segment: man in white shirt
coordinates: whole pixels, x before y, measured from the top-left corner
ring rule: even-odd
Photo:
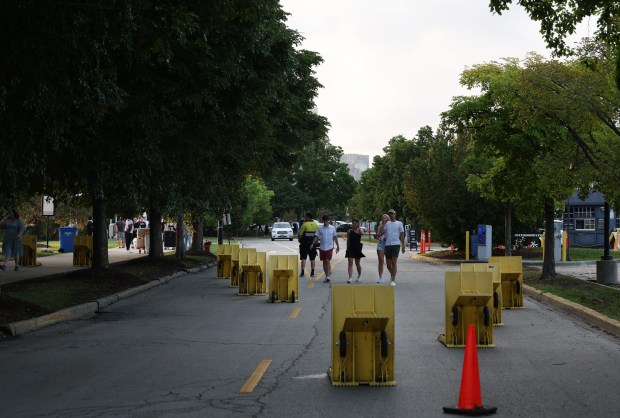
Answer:
[[[329,283],[331,279],[331,259],[333,254],[334,242],[336,246],[336,253],[339,253],[339,245],[337,237],[337,233],[335,227],[329,223],[329,215],[325,214],[322,218],[323,224],[319,226],[315,234],[314,240],[312,244],[312,248],[316,247],[317,242],[320,240],[319,251],[319,257],[323,264],[323,268],[325,275],[324,282]]]
[[[404,230],[402,222],[396,220],[396,213],[394,209],[390,209],[388,212],[389,220],[384,227],[386,237],[385,248],[385,255],[387,268],[391,275],[391,285],[396,287],[397,261],[399,252],[405,253]]]

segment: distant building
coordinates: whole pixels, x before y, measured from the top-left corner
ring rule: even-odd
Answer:
[[[343,154],[340,160],[340,162],[344,163],[348,166],[350,173],[356,181],[360,181],[362,172],[363,172],[369,168],[369,155],[353,154]]]
[[[605,239],[608,239],[609,231],[604,231],[604,207],[605,199],[603,194],[595,191],[591,191],[585,200],[580,200],[578,194],[574,193],[571,197],[566,200],[566,204],[565,211],[563,215],[563,228],[568,231],[569,241],[569,246],[584,247],[603,247]],[[620,228],[620,220],[616,215],[615,211],[611,210],[610,217],[610,229]]]

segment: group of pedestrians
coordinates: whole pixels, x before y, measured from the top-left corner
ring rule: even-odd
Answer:
[[[137,235],[137,228],[148,228],[148,223],[142,216],[136,219],[128,218],[124,220],[122,218],[116,221],[113,228],[117,238],[118,249],[126,248],[127,253],[132,253],[131,248],[133,240]]]
[[[334,252],[338,253],[340,249],[336,229],[330,222],[329,215],[323,215],[321,226],[313,218],[312,213],[306,213],[304,221],[299,231],[298,238],[300,244],[301,278],[305,275],[306,260],[310,258],[311,277],[315,277],[315,261],[317,254],[317,246],[319,258],[322,263],[325,276],[324,282],[331,283],[331,262]],[[390,209],[387,214],[383,215],[374,238],[377,238],[378,274],[377,284],[383,283],[384,264],[390,274],[390,286],[396,286],[397,264],[399,253],[405,253],[405,242],[404,227],[401,221],[396,220],[396,213],[394,209]],[[362,233],[358,219],[352,219],[352,227],[347,233],[347,249],[345,255],[348,261],[348,278],[347,283],[353,283],[353,266],[355,265],[357,276],[354,282],[358,283],[362,281],[362,273],[361,258],[366,257],[363,253]]]

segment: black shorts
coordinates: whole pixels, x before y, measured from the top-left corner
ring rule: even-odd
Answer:
[[[304,260],[308,258],[309,257],[311,261],[315,260],[317,255],[317,251],[315,246],[311,251],[310,246],[311,245],[308,245],[300,244],[299,249],[300,256],[300,260]]]

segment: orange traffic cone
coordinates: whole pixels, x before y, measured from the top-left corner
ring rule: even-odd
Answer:
[[[450,413],[462,415],[476,416],[493,414],[497,411],[497,407],[484,407],[482,404],[479,373],[478,367],[477,348],[474,325],[469,325],[465,349],[464,359],[458,407],[443,407],[444,413]]]

